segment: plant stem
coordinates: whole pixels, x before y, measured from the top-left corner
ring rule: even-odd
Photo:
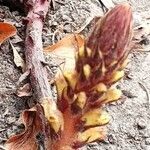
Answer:
[[[36,100],[40,102],[43,98],[50,98],[52,102],[52,94],[48,80],[47,75],[47,71],[45,65],[45,61],[43,53],[42,36],[42,31],[43,27],[44,19],[47,13],[50,2],[51,1],[45,0],[35,0],[37,1],[29,0],[24,4],[26,5],[28,10],[27,21],[26,33],[25,46],[25,51],[27,70],[30,70],[30,80]]]

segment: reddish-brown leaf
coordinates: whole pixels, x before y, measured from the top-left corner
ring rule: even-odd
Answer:
[[[12,25],[8,23],[0,22],[0,45],[7,39],[10,37],[15,35],[17,31],[15,27]]]
[[[22,119],[25,126],[25,131],[17,135],[10,137],[6,144],[6,149],[9,150],[36,150],[40,148],[40,145],[40,144],[44,143],[41,146],[45,145],[46,150],[47,149],[50,149],[51,141],[50,136],[50,132],[49,125],[47,125],[47,123],[45,119],[44,114],[42,107],[38,104],[36,106],[28,110],[25,110],[22,114]],[[43,138],[43,142],[40,138],[40,137]]]

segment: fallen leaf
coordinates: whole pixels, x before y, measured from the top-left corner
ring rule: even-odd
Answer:
[[[24,132],[21,133],[17,135],[11,136],[7,142],[6,141],[6,145],[5,145],[7,150],[17,150],[15,149],[24,150],[36,150],[41,146],[41,142],[43,142],[45,146],[46,149],[50,149],[51,142],[49,129],[49,125],[46,123],[43,110],[41,105],[37,104],[36,106],[28,110],[25,110],[22,114],[22,118],[25,128]],[[40,136],[42,136],[44,137],[43,141],[41,141]]]
[[[17,94],[18,97],[29,96],[33,95],[32,94],[31,87],[29,83],[28,83],[24,85],[18,89],[16,94]]]
[[[7,39],[10,37],[15,35],[17,31],[15,27],[15,26],[12,25],[8,23],[0,22],[0,45]]]
[[[21,67],[21,68],[24,73],[25,69],[25,62],[24,61],[19,54],[16,49],[11,42],[12,41],[9,41],[13,51],[14,61],[14,62],[17,67]]]
[[[70,71],[74,70],[75,66],[75,53],[78,49],[80,47],[84,44],[84,40],[83,36],[82,36],[78,34],[72,34],[68,35],[61,40],[56,43],[56,44],[48,46],[49,47],[44,48],[44,52],[47,53],[49,53],[53,56],[51,57],[57,57],[64,60],[64,63],[58,67],[60,67],[60,68],[63,72],[66,71]],[[58,76],[56,75],[60,74],[61,71],[55,75]]]

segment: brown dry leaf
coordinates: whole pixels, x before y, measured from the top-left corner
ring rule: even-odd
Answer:
[[[53,57],[57,57],[64,60],[64,64],[60,65],[61,70],[66,71],[70,71],[74,70],[75,66],[75,54],[76,50],[84,44],[84,40],[83,36],[82,36],[78,34],[71,34],[69,35],[68,35],[61,40],[56,43],[56,44],[48,46],[49,47],[44,48],[44,52],[49,52]],[[58,75],[60,72],[57,74]]]
[[[17,31],[15,27],[15,26],[12,25],[8,23],[0,22],[0,45],[7,39],[10,37],[15,35]]]
[[[9,41],[13,51],[14,58],[14,62],[17,67],[21,67],[21,68],[24,73],[25,69],[25,62],[24,61],[19,54],[16,49],[11,42],[12,41]]]
[[[24,85],[18,89],[16,94],[17,94],[18,97],[29,96],[33,95],[32,94],[31,87],[29,83],[28,83]]]
[[[44,114],[42,107],[38,103],[36,106],[28,110],[25,110],[22,114],[22,119],[25,126],[25,131],[17,135],[15,135],[9,138],[9,139],[6,143],[6,149],[9,150],[36,150],[40,148],[41,147],[40,138],[38,142],[38,138],[43,135],[44,137],[44,141],[42,141],[44,144],[46,149],[50,149],[51,140],[50,137],[50,132],[49,126],[44,119],[45,119]]]

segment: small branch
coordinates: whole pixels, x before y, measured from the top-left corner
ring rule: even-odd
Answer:
[[[27,17],[26,40],[25,38],[25,49],[26,63],[27,67],[26,70],[30,70],[30,79],[32,87],[34,92],[34,96],[35,96],[37,101],[39,101],[45,97],[49,97],[52,101],[52,95],[49,83],[48,81],[46,67],[45,67],[43,62],[45,62],[44,56],[43,53],[42,36],[43,22],[47,12],[48,11],[49,1],[45,0],[36,0],[35,2],[33,1],[27,1],[26,3],[27,7],[29,10]]]

